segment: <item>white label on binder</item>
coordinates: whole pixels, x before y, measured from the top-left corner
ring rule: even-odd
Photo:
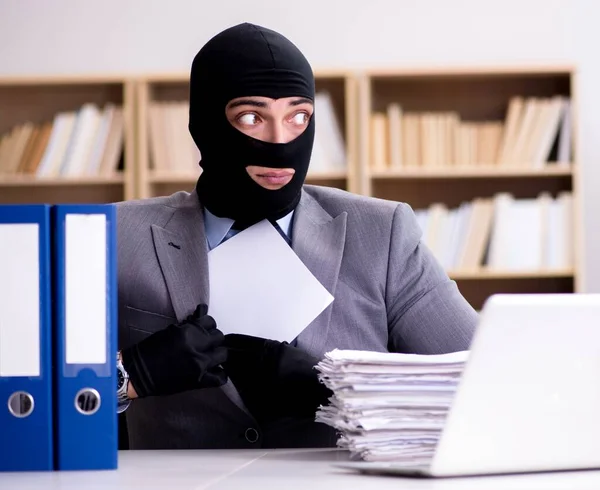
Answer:
[[[106,216],[102,214],[67,214],[65,228],[65,266],[66,338],[66,364],[105,364],[107,355],[106,350],[107,337],[106,284],[106,263],[107,257],[106,226]]]
[[[0,224],[0,377],[27,376],[40,376],[40,299],[39,282],[40,278],[39,255],[39,226],[35,224]]]

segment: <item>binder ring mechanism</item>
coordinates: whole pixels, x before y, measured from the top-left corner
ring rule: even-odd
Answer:
[[[77,411],[84,415],[92,415],[96,413],[99,409],[101,404],[101,397],[98,391],[92,388],[83,388],[76,394],[75,399],[75,407]]]
[[[34,400],[33,396],[29,393],[24,391],[17,391],[10,396],[8,400],[8,408],[10,413],[14,416],[18,418],[24,418],[28,416],[33,412],[34,406]]]

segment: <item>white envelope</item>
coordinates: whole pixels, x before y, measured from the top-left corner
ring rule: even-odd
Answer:
[[[334,299],[303,263],[269,221],[264,220],[244,230],[209,252],[208,256],[210,293],[208,313],[215,319],[218,328],[225,334],[236,333],[289,342],[298,336]]]

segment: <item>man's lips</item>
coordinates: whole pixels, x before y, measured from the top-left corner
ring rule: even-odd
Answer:
[[[279,185],[287,183],[292,177],[295,173],[286,170],[280,171],[274,171],[276,170],[258,174],[257,176],[268,183],[272,185]]]

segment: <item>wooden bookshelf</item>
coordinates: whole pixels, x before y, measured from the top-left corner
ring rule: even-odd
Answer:
[[[115,76],[53,77],[0,78],[0,139],[28,125],[31,131],[23,138],[20,153],[13,139],[13,146],[0,145],[0,203],[57,202],[111,202],[135,198],[134,147],[134,82],[124,77]],[[112,147],[112,157],[106,161],[115,165],[99,167],[97,172],[86,168],[79,162],[67,172],[64,163],[70,147],[77,138],[72,137],[85,105],[93,105],[101,112],[108,104],[120,109],[122,131],[115,129],[115,137],[122,135]],[[72,132],[63,132],[63,152],[56,152],[51,171],[42,172],[40,168],[52,137],[51,130],[57,130],[56,116],[62,113],[71,113]],[[80,145],[88,160],[72,158],[72,162],[93,161],[92,155],[95,150],[98,164],[102,163],[105,149],[99,141],[93,150],[94,141],[90,139],[87,146]],[[47,136],[44,141],[40,135],[43,126],[47,125]],[[37,158],[34,158],[36,141],[33,135],[38,137]],[[16,167],[20,157],[14,155],[21,155],[21,163]],[[27,159],[31,165],[27,168]]]
[[[358,179],[360,194],[409,203],[420,217],[426,243],[445,235],[439,233],[462,233],[449,230],[432,232],[431,209],[436,206],[437,219],[447,219],[450,214],[467,213],[462,207],[481,199],[494,203],[492,221],[482,260],[476,267],[461,268],[451,264],[458,256],[444,257],[444,265],[467,299],[478,309],[492,293],[575,292],[582,290],[581,202],[575,131],[577,111],[575,88],[575,69],[570,66],[528,66],[524,67],[481,67],[366,70],[360,75],[358,83],[359,151]],[[492,250],[493,236],[501,233],[495,226],[497,211],[495,198],[503,194],[511,195],[515,205],[536,204],[542,194],[542,213],[559,212],[553,203],[561,196],[570,195],[568,211],[570,224],[561,240],[570,244],[571,260],[553,267],[547,264],[555,258],[556,247],[541,245],[544,267],[488,267],[487,261],[511,255]],[[572,144],[559,143],[566,106],[564,100],[570,103],[569,133]],[[513,256],[526,255],[528,250],[518,237],[503,242]],[[557,233],[549,214],[541,214],[543,222],[541,239]],[[443,243],[438,250],[432,246],[435,255],[440,257],[451,244]],[[510,108],[521,117],[512,119],[524,124],[509,123]],[[569,146],[568,159],[563,159]]]
[[[466,178],[481,179],[497,179],[506,178],[510,179],[537,178],[571,177],[574,170],[570,167],[562,167],[537,169],[523,168],[508,169],[495,166],[483,165],[478,165],[473,167],[455,166],[451,168],[415,168],[380,170],[372,170],[370,173],[371,178],[379,180],[392,179],[398,180],[405,179],[462,179]]]
[[[189,73],[176,74],[151,75],[137,79],[137,107],[136,111],[137,129],[136,137],[137,157],[137,196],[141,198],[170,194],[179,190],[192,190],[200,174],[197,158],[187,153],[187,145],[193,145],[187,129],[187,120],[183,117],[185,104],[189,102]],[[357,121],[355,116],[358,100],[356,78],[344,72],[324,72],[316,72],[316,83],[317,93],[326,92],[330,95],[335,117],[344,140],[343,142],[346,155],[345,169],[309,171],[307,183],[330,186],[358,192],[357,147]],[[185,163],[176,168],[177,162],[165,158],[162,163],[155,162],[153,155],[161,152],[160,148],[154,148],[151,108],[153,103],[172,103],[181,104],[178,122],[174,123],[182,136],[181,146],[186,146]]]
[[[483,260],[475,266],[448,265],[447,270],[471,303],[478,309],[488,295],[498,292],[581,292],[583,283],[582,228],[582,203],[576,133],[577,120],[576,71],[570,66],[491,67],[478,67],[365,70],[358,72],[315,70],[317,93],[329,93],[331,113],[339,129],[346,162],[343,168],[311,164],[307,183],[335,187],[370,196],[409,203],[417,213],[440,203],[450,211],[478,199],[492,199],[501,194],[508,194],[516,200],[533,200],[542,194],[554,200],[567,194],[571,197],[571,262],[541,267],[492,267],[487,263],[491,245],[487,245]],[[200,173],[199,159],[187,128],[188,73],[141,75],[133,79],[120,76],[0,78],[0,137],[28,122],[39,125],[53,121],[57,114],[66,111],[78,112],[84,104],[115,104],[123,108],[123,141],[117,171],[110,175],[40,176],[30,172],[2,171],[7,157],[0,144],[0,203],[49,202],[110,202],[171,194],[179,190],[192,190]],[[514,147],[504,154],[501,139],[507,131],[511,101],[518,97],[523,100],[522,115],[530,99],[549,101],[559,96],[570,102],[572,140],[568,161],[560,160],[559,136],[555,135],[548,155],[541,160],[533,141],[544,132],[539,128],[527,137],[514,136]],[[168,163],[157,166],[153,156],[156,140],[152,137],[151,110],[155,102],[179,103],[179,119],[170,119],[168,126],[174,129],[179,149],[189,145],[189,153],[166,151]],[[415,123],[413,118],[412,134],[401,136],[393,150],[389,119],[393,116],[454,114],[454,119],[419,120],[418,130],[428,132],[428,137],[406,154],[406,143],[414,140]],[[384,114],[389,118],[383,127],[381,117],[377,123],[389,132],[387,140],[374,130],[372,114]],[[529,118],[533,128],[536,118],[549,117],[551,110],[547,104],[544,110]],[[508,244],[507,249],[519,251],[522,245],[517,241]],[[174,168],[173,161],[187,163]],[[394,103],[399,113],[388,110]]]

